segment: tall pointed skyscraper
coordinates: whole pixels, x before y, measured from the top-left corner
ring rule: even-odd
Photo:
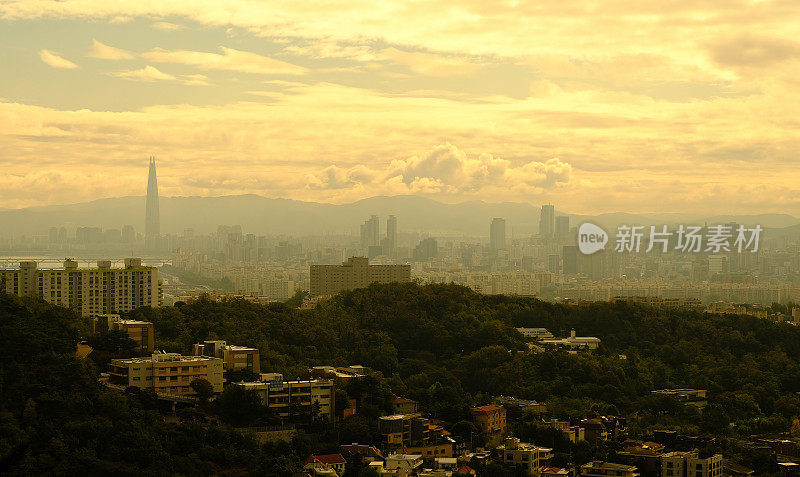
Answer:
[[[146,200],[146,216],[145,231],[146,237],[160,236],[160,218],[159,201],[157,181],[155,158],[151,156],[149,164],[149,173]]]

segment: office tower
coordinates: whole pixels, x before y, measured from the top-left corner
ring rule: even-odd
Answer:
[[[578,247],[573,245],[574,246],[564,246],[562,250],[563,272],[564,275],[572,275],[577,274],[579,270],[578,263],[579,258]]]
[[[156,171],[155,158],[151,156],[149,166],[149,171],[146,200],[146,216],[145,233],[147,237],[160,236],[160,216],[158,190]]]
[[[559,216],[555,218],[555,234],[556,238],[560,239],[564,239],[568,238],[569,234],[570,226],[570,221],[568,216]]]
[[[367,250],[372,246],[380,245],[379,236],[379,220],[377,216],[373,215],[361,225],[361,245],[362,249]]]
[[[370,265],[367,258],[357,257],[351,257],[340,266],[336,265],[310,265],[310,296],[317,296],[332,295],[342,291],[368,287],[372,283],[407,282],[411,280],[410,273],[410,265]]]
[[[554,205],[543,205],[541,209],[539,227],[539,235],[543,238],[552,238],[554,235],[555,224]]]
[[[414,261],[427,261],[438,257],[438,242],[433,238],[425,238],[415,248],[413,252],[413,257]]]
[[[504,219],[500,218],[494,218],[491,223],[490,228],[490,249],[495,251],[505,249],[506,247],[506,224]]]
[[[79,269],[76,261],[70,259],[64,260],[64,269],[39,269],[36,261],[20,262],[20,269],[0,269],[0,289],[10,294],[35,297],[50,303],[70,308],[83,316],[93,316],[131,311],[132,309],[144,306],[156,307],[161,305],[162,299],[161,285],[158,279],[158,268],[143,266],[140,258],[126,258],[122,269],[111,269],[111,261],[105,260],[97,261],[97,268],[90,269],[86,268]]]
[[[387,224],[386,229],[387,229],[385,246],[384,254],[391,256],[394,256],[397,244],[397,219],[395,215],[390,215],[387,220]]]
[[[130,225],[125,225],[122,229],[122,241],[125,243],[132,243],[136,241],[136,233],[134,227]]]

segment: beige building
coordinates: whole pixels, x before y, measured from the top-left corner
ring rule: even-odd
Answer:
[[[689,452],[671,452],[663,455],[661,461],[662,477],[717,477],[723,475],[723,469],[724,463],[722,454],[717,454],[704,458],[700,457],[697,450]]]
[[[132,340],[137,343],[137,351],[144,353],[152,353],[154,350],[154,327],[153,323],[144,321],[122,319],[118,314],[100,315],[98,318],[107,320],[107,325],[109,330],[121,330],[126,332]]]
[[[411,280],[410,265],[370,265],[368,259],[364,257],[351,257],[340,266],[334,265],[311,265],[310,272],[310,293],[311,297],[332,295],[343,291],[366,287],[373,283],[407,282]]]
[[[478,425],[483,433],[488,436],[497,435],[502,435],[506,429],[506,409],[502,406],[495,404],[489,404],[472,408],[472,412]]]
[[[39,298],[50,303],[69,308],[83,316],[95,316],[103,314],[126,312],[142,306],[159,307],[162,303],[162,291],[157,268],[142,266],[141,259],[129,258],[124,260],[124,268],[119,269],[111,268],[111,262],[102,260],[97,262],[97,268],[79,268],[75,260],[64,260],[64,269],[39,269],[37,262],[32,261],[20,262],[20,269],[8,269],[0,270],[0,289],[12,294]]]
[[[215,393],[222,393],[223,383],[223,367],[222,360],[218,358],[202,356],[185,356],[175,353],[156,352],[150,357],[122,359],[115,359],[110,362],[109,383],[125,387],[133,386],[145,389],[152,388],[159,394],[176,395],[195,395],[194,391],[189,384],[196,378],[206,379],[212,385]]]
[[[314,403],[318,403],[320,417],[327,416],[329,422],[333,422],[334,416],[334,399],[335,393],[333,380],[327,379],[318,379],[295,381],[285,381],[281,379],[265,380],[264,377],[268,378],[273,377],[277,378],[281,375],[264,374],[261,381],[251,382],[231,383],[247,390],[255,390],[268,407],[276,411],[281,418],[289,418],[292,405],[298,406],[298,414],[310,413],[310,408]]]
[[[229,345],[224,340],[208,340],[202,343],[193,344],[193,356],[211,356],[223,359],[225,371],[231,371],[246,370],[256,373],[260,373],[260,354],[258,349],[243,346]]]
[[[504,444],[496,449],[500,453],[502,461],[505,463],[524,467],[531,474],[538,472],[539,469],[547,466],[548,461],[552,458],[552,449],[540,447],[527,443],[520,442],[518,438],[509,437],[505,439]]]

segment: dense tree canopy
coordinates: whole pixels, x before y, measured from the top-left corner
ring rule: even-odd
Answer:
[[[291,474],[306,452],[335,451],[339,442],[375,443],[375,417],[389,411],[392,393],[418,400],[424,413],[444,421],[457,437],[475,433],[470,407],[502,394],[546,402],[551,413],[559,418],[582,418],[594,411],[625,416],[632,434],[643,436],[654,429],[671,428],[690,434],[718,437],[719,448],[742,457],[743,463],[766,469],[770,463],[761,456],[747,455],[737,438],[787,431],[800,414],[800,328],[750,317],[712,315],[694,311],[656,308],[619,302],[572,306],[549,303],[529,298],[480,295],[457,285],[384,284],[344,293],[305,311],[280,302],[264,306],[240,300],[218,303],[206,300],[159,309],[143,308],[130,312],[130,317],[154,322],[158,348],[188,354],[193,343],[213,338],[260,349],[263,371],[282,372],[287,379],[305,375],[309,366],[361,364],[375,370],[367,379],[337,390],[337,401],[355,399],[360,415],[342,421],[334,431],[310,416],[311,434],[300,433],[291,444],[260,444],[229,425],[264,425],[276,421],[250,394],[228,390],[205,410],[181,412],[179,424],[166,424],[148,392],[111,392],[98,384],[95,363],[74,358],[75,343],[86,330],[81,320],[66,309],[17,298],[0,296],[0,468],[32,473],[45,469],[64,473],[82,470],[101,472],[140,470],[159,473],[216,473],[280,469]],[[603,340],[595,352],[574,354],[552,349],[531,353],[515,327],[545,327],[558,336],[571,331]],[[569,447],[560,437],[538,426],[536,417],[522,414],[510,419],[517,435],[558,448]],[[703,409],[684,405],[671,397],[651,394],[651,390],[682,387],[708,389],[710,403]],[[577,460],[608,455],[608,449],[583,445],[569,449]],[[96,337],[111,347],[124,347],[117,336]],[[218,417],[206,420],[205,411]]]

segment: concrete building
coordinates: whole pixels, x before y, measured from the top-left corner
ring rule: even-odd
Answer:
[[[587,349],[592,350],[598,348],[601,341],[599,338],[593,337],[582,337],[576,336],[576,331],[572,329],[568,338],[541,339],[539,342],[546,345],[552,345],[570,350]]]
[[[600,461],[592,461],[581,466],[580,477],[606,477],[610,476],[625,477],[637,477],[640,475],[636,466]]]
[[[195,395],[194,391],[189,384],[196,378],[206,379],[212,385],[215,393],[221,393],[223,385],[223,368],[222,359],[204,356],[183,356],[177,353],[156,352],[149,357],[122,359],[113,359],[109,366],[109,383],[124,387],[133,386],[145,389],[154,389],[158,394],[173,395]]]
[[[537,340],[546,339],[553,339],[554,335],[545,328],[530,328],[522,327],[520,328],[516,328],[517,331],[521,333],[523,337]]]
[[[700,457],[698,450],[687,452],[672,452],[662,455],[661,462],[661,473],[662,477],[717,477],[723,474],[724,461],[722,454],[717,454],[707,457]]]
[[[411,280],[411,272],[410,265],[370,265],[368,259],[363,257],[351,257],[340,266],[332,265],[311,265],[310,272],[310,296],[321,296],[332,295],[343,291],[366,287],[373,283],[407,282]]]
[[[490,249],[494,251],[503,250],[507,249],[506,234],[506,221],[502,218],[494,218],[491,223],[490,228]]]
[[[260,373],[260,354],[258,349],[243,346],[229,345],[223,340],[208,340],[202,343],[197,343],[193,345],[193,350],[192,354],[195,356],[211,356],[223,359],[225,371],[232,371],[247,370],[254,373]]]
[[[543,238],[553,238],[555,231],[555,216],[554,205],[542,205],[541,209],[539,225],[539,235]]]
[[[366,251],[369,247],[380,245],[379,238],[379,219],[377,216],[373,215],[360,226],[361,245],[362,249]]]
[[[384,416],[380,417],[378,421],[378,431],[381,437],[381,447],[389,449],[394,449],[406,446],[419,447],[427,444],[430,436],[429,421],[418,413],[413,413],[409,414],[399,414]]]
[[[336,476],[343,476],[345,471],[345,466],[347,462],[341,454],[332,454],[318,455],[310,454],[302,463],[303,469],[313,471],[318,475],[330,475],[330,473],[320,472],[321,470],[323,471],[332,470]]]
[[[523,467],[531,474],[537,473],[540,469],[548,466],[548,462],[553,457],[552,449],[540,447],[527,443],[520,442],[518,438],[509,437],[504,440],[504,444],[497,447],[500,457],[504,463]]]
[[[310,416],[315,403],[319,405],[319,417],[325,416],[332,423],[334,418],[334,400],[335,393],[333,380],[327,379],[318,379],[291,381],[284,381],[280,379],[264,379],[271,377],[267,374],[262,374],[262,380],[254,382],[231,383],[245,389],[256,391],[267,406],[277,412],[281,418],[297,419],[303,416]],[[294,406],[297,415],[290,415]]]
[[[570,220],[568,216],[559,216],[555,218],[555,237],[561,240],[567,239],[569,237],[570,227]]]
[[[78,268],[78,262],[69,259],[65,260],[63,269],[39,269],[36,261],[20,262],[20,269],[8,269],[0,270],[0,289],[10,294],[33,297],[58,305],[70,308],[82,316],[90,316],[126,312],[136,308],[146,306],[157,307],[162,305],[162,292],[157,268],[143,266],[140,258],[126,258],[122,269],[111,268],[111,261],[103,260],[97,262],[97,268]]]
[[[144,321],[121,319],[118,314],[105,314],[97,318],[107,321],[108,330],[121,330],[126,332],[131,339],[137,343],[137,351],[144,353],[152,353],[154,350],[154,327],[153,323]]]
[[[495,404],[489,404],[472,408],[473,414],[478,425],[486,436],[501,435],[506,432],[506,409],[502,406]]]

